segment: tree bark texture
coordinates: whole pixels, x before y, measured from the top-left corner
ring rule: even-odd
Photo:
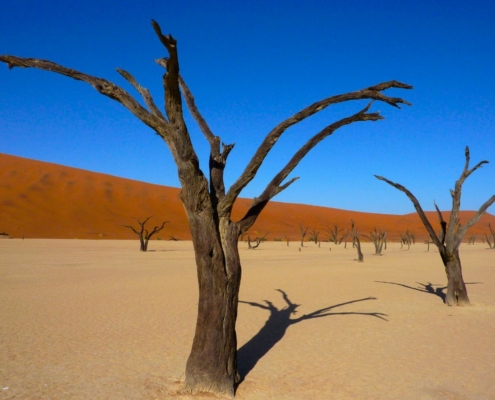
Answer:
[[[46,60],[5,55],[0,56],[0,62],[6,63],[9,68],[36,68],[67,76],[87,83],[100,93],[120,103],[164,140],[176,164],[181,187],[181,198],[187,214],[194,247],[197,270],[199,292],[198,313],[195,334],[191,351],[186,366],[184,390],[188,392],[206,392],[223,393],[233,396],[238,379],[237,364],[236,322],[239,289],[241,278],[241,266],[238,249],[238,240],[254,223],[268,202],[276,195],[290,186],[298,177],[286,180],[299,163],[316,145],[339,129],[355,122],[378,121],[384,119],[379,112],[369,112],[374,101],[383,102],[398,108],[400,104],[411,105],[401,98],[387,96],[382,92],[388,89],[412,89],[412,86],[396,81],[384,82],[352,92],[331,96],[310,105],[283,121],[268,133],[241,174],[227,191],[224,184],[224,169],[234,144],[224,144],[221,139],[212,132],[197,107],[193,96],[180,74],[177,41],[169,35],[163,35],[158,24],[152,20],[154,31],[168,53],[167,57],[157,59],[156,63],[165,68],[163,77],[164,97],[164,114],[156,104],[149,91],[140,85],[134,77],[126,71],[117,68],[118,73],[142,96],[143,105],[121,87],[107,80],[89,75]],[[234,203],[241,192],[253,179],[268,154],[287,129],[332,105],[356,100],[369,100],[368,104],[354,114],[331,123],[308,139],[306,143],[294,152],[292,157],[274,176],[260,195],[254,199],[244,216],[238,221],[231,221],[231,214]],[[183,115],[183,99],[210,146],[209,177],[205,176],[199,165],[199,159],[193,147]]]
[[[456,254],[446,255],[444,263],[448,282],[445,303],[450,306],[458,305],[461,306],[468,306],[470,303],[467,292],[466,286],[463,279],[461,263],[458,250],[454,253]]]

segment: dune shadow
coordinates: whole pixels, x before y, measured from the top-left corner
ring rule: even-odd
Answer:
[[[264,304],[244,301],[239,301],[239,303],[245,304],[265,310],[270,313],[268,318],[264,325],[256,335],[255,335],[238,350],[238,370],[240,379],[237,385],[243,382],[246,377],[255,366],[284,336],[288,328],[292,325],[306,320],[336,315],[357,315],[372,316],[387,321],[386,314],[375,312],[332,312],[333,309],[354,303],[370,300],[375,300],[375,297],[369,297],[346,302],[319,309],[308,314],[305,314],[298,318],[291,318],[292,315],[297,313],[297,308],[301,305],[292,302],[283,290],[275,289],[281,293],[286,305],[286,306],[279,309],[270,301],[264,299]]]
[[[442,299],[445,304],[446,298],[446,294],[444,291],[448,286],[441,286],[438,284],[433,284],[429,282],[425,284],[419,282],[415,282],[421,287],[415,287],[404,284],[394,282],[380,281],[374,281],[377,283],[381,283],[394,285],[401,286],[406,288],[424,293],[432,294]],[[467,285],[472,284],[480,284],[483,282],[472,282],[468,283],[464,283]]]

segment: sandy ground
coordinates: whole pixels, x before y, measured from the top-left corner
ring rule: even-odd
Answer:
[[[300,252],[297,243],[269,242],[252,251],[241,244],[243,271],[238,319],[239,363],[244,380],[237,390],[237,399],[495,399],[495,251],[486,249],[484,245],[462,246],[461,256],[472,307],[446,307],[441,297],[446,278],[437,252],[419,243],[407,251],[392,243],[383,257],[374,256],[369,244],[364,245],[365,263],[354,262],[355,251],[338,246],[308,244]],[[189,398],[177,394],[194,332],[197,295],[194,259],[191,242],[152,241],[149,253],[139,253],[137,241],[33,240],[0,240],[0,399],[144,399]]]

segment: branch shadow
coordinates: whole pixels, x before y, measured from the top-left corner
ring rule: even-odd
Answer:
[[[401,286],[406,288],[424,293],[432,294],[441,298],[444,303],[446,299],[446,293],[443,292],[448,286],[441,286],[437,284],[432,284],[430,281],[426,284],[415,282],[422,287],[414,287],[400,283],[383,281],[374,281],[377,283],[381,283],[394,285]]]
[[[383,281],[374,281],[377,283],[381,283],[394,285],[401,286],[406,288],[424,293],[428,293],[436,296],[442,299],[444,304],[446,300],[446,293],[444,293],[444,290],[447,289],[447,286],[441,286],[438,284],[432,284],[430,281],[426,284],[415,282],[422,287],[414,287],[400,283]],[[466,281],[465,285],[474,284],[480,284],[483,282],[473,282],[467,283]]]
[[[238,367],[239,379],[237,386],[243,382],[248,374],[255,366],[284,336],[287,330],[290,326],[303,321],[311,319],[335,315],[359,315],[372,316],[387,321],[386,314],[375,312],[331,312],[332,309],[355,303],[370,300],[375,300],[375,297],[370,297],[349,301],[320,309],[304,315],[298,318],[291,318],[292,315],[297,313],[296,309],[300,306],[300,304],[292,303],[287,294],[282,289],[275,289],[281,293],[286,305],[285,307],[279,309],[270,301],[264,300],[265,304],[245,301],[238,301],[241,303],[260,308],[269,312],[270,314],[265,324],[255,336],[254,336],[238,350]]]

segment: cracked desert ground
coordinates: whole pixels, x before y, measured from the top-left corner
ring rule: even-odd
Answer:
[[[437,251],[417,243],[408,251],[391,242],[383,257],[374,256],[370,243],[364,245],[365,263],[357,263],[355,249],[322,242],[321,247],[308,243],[299,251],[299,243],[265,242],[257,250],[248,250],[246,243],[239,243],[243,269],[237,329],[239,350],[239,366],[243,380],[237,390],[236,399],[415,399],[495,399],[495,252],[482,243],[461,246],[461,259],[472,307],[446,307],[442,301],[446,277]],[[194,332],[197,302],[196,270],[191,242],[151,241],[149,252],[140,254],[137,240],[98,240],[0,239],[0,399],[143,399],[200,398],[178,394]]]

